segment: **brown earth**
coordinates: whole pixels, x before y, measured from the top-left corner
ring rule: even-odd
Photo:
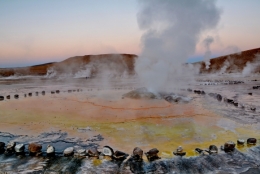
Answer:
[[[238,73],[243,71],[244,67],[246,67],[247,63],[252,63],[257,64],[257,66],[254,71],[256,73],[260,72],[260,64],[258,60],[260,57],[256,55],[260,55],[260,48],[255,48],[257,49],[254,49],[243,51],[239,53],[232,54],[219,57],[211,59],[210,62],[210,68],[206,70],[206,66],[204,61],[193,63],[193,65],[198,66],[199,64],[200,68],[200,73],[212,73],[219,72],[224,65],[226,64],[227,68],[225,72],[226,73]]]
[[[69,73],[73,73],[73,74],[77,72],[86,65],[90,64],[91,62],[94,67],[92,70],[91,75],[95,76],[101,68],[105,68],[112,69],[119,72],[119,73],[123,73],[125,71],[129,74],[135,73],[134,72],[134,66],[135,58],[137,58],[137,56],[132,54],[104,54],[100,55],[89,55],[72,57],[60,62],[55,62],[38,65],[18,68],[0,68],[0,76],[9,77],[7,76],[18,75],[44,75],[46,74],[48,69],[51,68],[55,69],[58,73],[62,73],[64,72]]]

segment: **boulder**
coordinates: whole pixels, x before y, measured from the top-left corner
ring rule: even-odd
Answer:
[[[235,143],[231,141],[227,141],[224,145],[223,151],[224,150],[226,152],[233,152],[235,149],[236,144]]]
[[[74,153],[74,148],[73,147],[69,147],[65,149],[63,153],[65,157],[68,157],[73,155]]]
[[[112,156],[113,160],[120,161],[124,161],[129,155],[121,151],[116,151],[113,156],[113,158]]]
[[[47,147],[46,154],[47,152],[47,156],[55,156],[55,148],[53,146],[49,145]]]
[[[15,149],[14,149],[16,145],[16,142],[9,142],[6,147],[6,149],[5,153],[9,154],[15,152]]]
[[[110,156],[110,157],[114,155],[114,152],[112,148],[108,146],[104,146],[102,152],[105,156]]]
[[[138,147],[135,147],[133,151],[133,156],[137,159],[142,159],[143,154],[143,150]]]
[[[222,97],[219,93],[218,95],[217,93],[216,98],[219,102],[222,101]]]
[[[29,152],[31,156],[41,156],[42,154],[41,149],[42,151],[42,145],[35,143],[30,143],[28,147]]]
[[[100,152],[98,151],[96,147],[91,147],[93,148],[88,149],[88,151],[87,151],[89,156],[92,157],[99,157]]]
[[[149,162],[150,162],[160,159],[159,155],[158,157],[159,150],[156,148],[154,148],[145,153],[146,156]]]
[[[0,101],[3,101],[4,100],[4,96],[0,96]]]
[[[203,150],[199,148],[195,148],[195,152],[200,153],[198,154],[202,154],[204,150]]]
[[[177,150],[172,153],[177,156],[181,156],[181,157],[186,155],[186,152],[184,152],[182,147],[180,146],[176,149]]]
[[[15,147],[15,151],[16,153],[20,153],[24,152],[25,148],[25,145],[23,144],[17,144]]]
[[[5,151],[5,143],[4,142],[0,142],[0,154],[4,153]]]
[[[214,154],[218,153],[218,149],[217,146],[213,145],[210,145],[209,148],[209,154]]]
[[[237,145],[244,145],[245,141],[246,140],[240,139],[237,140]]]
[[[247,140],[247,144],[250,145],[255,145],[257,142],[256,138],[248,138]]]
[[[74,155],[74,156],[81,157],[85,157],[87,155],[86,150],[87,149],[80,148],[78,149],[77,149],[75,154]]]

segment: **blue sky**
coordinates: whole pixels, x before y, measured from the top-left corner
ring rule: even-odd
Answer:
[[[140,54],[140,41],[142,33],[137,24],[136,15],[138,11],[138,1],[134,0],[75,0],[71,1],[65,0],[28,0],[24,1],[18,0],[0,0],[0,67],[24,66],[53,61],[60,61],[72,56],[80,55],[110,53],[127,53]],[[260,9],[260,0],[220,0],[216,3],[222,10],[221,21],[216,29],[204,34],[211,35],[216,39],[212,46],[212,53],[213,57],[229,53],[229,48],[238,48],[240,51],[260,47],[260,38],[259,34],[260,28]],[[194,55],[188,60],[192,61],[197,60],[202,57],[205,51],[200,40]]]

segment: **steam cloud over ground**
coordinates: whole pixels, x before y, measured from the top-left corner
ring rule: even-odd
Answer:
[[[203,0],[193,1],[185,0],[181,1],[173,0],[167,0],[163,1],[155,0],[148,1],[140,0],[140,9],[138,15],[137,15],[139,27],[144,31],[141,41],[142,41],[142,51],[140,57],[136,62],[136,71],[144,85],[151,90],[159,90],[167,84],[174,85],[178,81],[169,82],[168,79],[177,76],[186,72],[186,70],[183,71],[181,65],[186,62],[187,58],[193,54],[197,43],[200,37],[203,32],[215,28],[220,20],[220,10],[216,5],[216,1],[207,1]]]

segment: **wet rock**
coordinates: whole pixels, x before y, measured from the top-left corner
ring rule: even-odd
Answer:
[[[88,151],[88,156],[93,157],[99,157],[100,153],[97,149],[96,147],[93,147],[89,149],[88,149],[87,153]]]
[[[32,93],[28,93],[28,96],[31,97],[32,95]]]
[[[145,153],[146,156],[149,162],[150,162],[160,159],[159,155],[158,157],[159,150],[156,148],[154,148]]]
[[[210,145],[209,148],[209,154],[214,154],[218,153],[218,149],[217,146],[213,145]]]
[[[223,150],[226,152],[233,152],[235,149],[236,144],[235,143],[231,141],[227,141],[224,145]]]
[[[119,161],[123,161],[130,155],[128,154],[127,154],[121,151],[116,151],[113,156],[113,158],[112,156],[113,160]]]
[[[6,147],[6,149],[5,153],[8,154],[14,153],[15,151],[16,142],[9,142]]]
[[[227,103],[232,104],[234,103],[234,100],[232,99],[228,99],[227,97],[226,101]]]
[[[81,148],[75,151],[77,152],[73,155],[75,156],[80,157],[85,157],[87,155],[86,150],[87,149],[83,149]]]
[[[0,101],[3,101],[4,100],[4,96],[0,96]]]
[[[255,145],[257,142],[256,138],[248,138],[247,140],[247,144],[250,145]]]
[[[55,148],[53,146],[49,145],[47,147],[46,154],[47,152],[47,156],[55,156]]]
[[[17,94],[13,96],[15,97],[13,98],[18,99],[19,97],[19,95]]]
[[[42,91],[42,95],[45,95],[45,91]]]
[[[12,97],[9,95],[7,95],[6,98],[9,99]]]
[[[38,96],[39,92],[35,92],[35,95]]]
[[[198,154],[202,154],[204,150],[203,150],[199,148],[195,148],[195,152],[200,153]]]
[[[241,146],[242,145],[244,145],[245,141],[246,140],[240,139],[238,139],[237,142],[237,144]]]
[[[129,166],[130,167],[130,171],[133,173],[138,174],[144,174],[145,172],[144,167],[144,163],[142,158],[143,152],[143,150],[138,147],[135,147],[133,151],[133,155],[126,161],[125,166]]]
[[[222,101],[222,97],[219,93],[218,95],[217,93],[216,98],[219,102]]]
[[[68,157],[73,155],[74,153],[74,148],[73,147],[69,147],[65,149],[63,153],[65,157]]]
[[[138,147],[135,147],[133,151],[133,156],[137,159],[142,159],[143,154],[143,150]]]
[[[0,142],[0,154],[4,153],[5,151],[5,143],[4,142]]]
[[[25,145],[23,144],[17,144],[15,147],[16,156],[17,155],[25,155],[24,151],[25,149]]]
[[[24,144],[17,144],[15,147],[15,152],[17,153],[24,152],[25,148]]]
[[[186,152],[184,152],[182,147],[180,146],[176,149],[177,150],[172,153],[177,156],[181,156],[181,157],[186,155]]]
[[[256,107],[252,106],[250,106],[251,111],[256,111]]]
[[[108,146],[104,146],[102,152],[105,156],[110,156],[110,157],[114,155],[114,152],[112,148]]]
[[[30,143],[28,147],[29,152],[31,156],[41,156],[42,154],[41,149],[42,151],[42,145],[35,143]]]
[[[56,90],[56,93],[59,94],[61,92],[58,90]]]

